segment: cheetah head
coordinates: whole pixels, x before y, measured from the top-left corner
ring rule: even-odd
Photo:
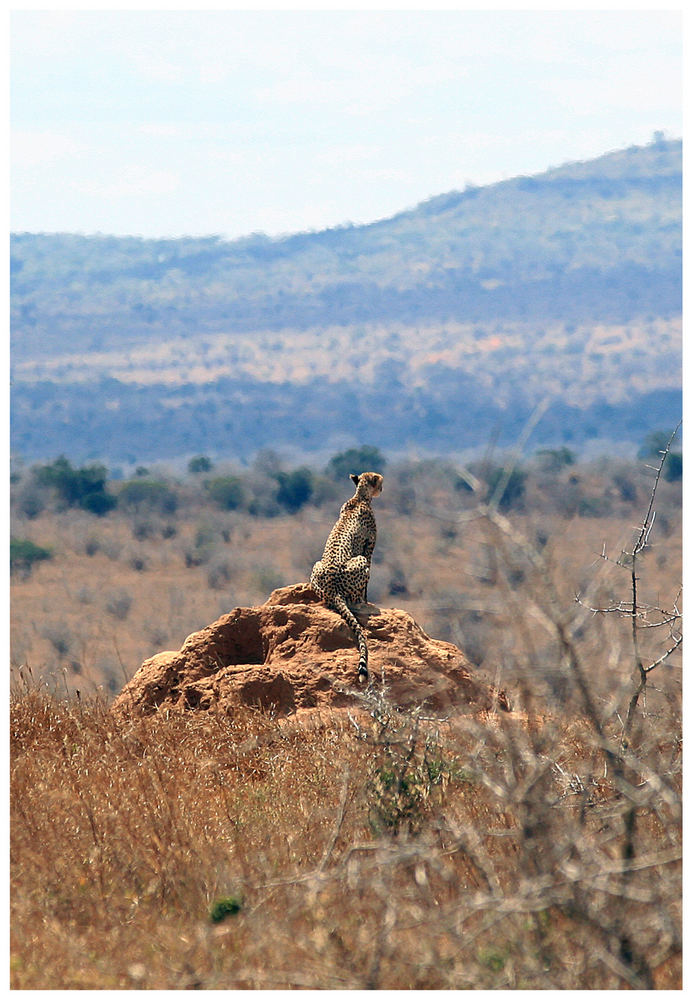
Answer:
[[[357,488],[357,492],[361,492],[370,498],[377,496],[382,492],[383,476],[374,472],[365,472],[358,475],[352,474],[350,477]]]

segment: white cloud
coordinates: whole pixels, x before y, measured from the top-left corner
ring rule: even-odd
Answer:
[[[14,169],[19,171],[47,165],[65,159],[77,158],[83,155],[86,149],[85,145],[64,132],[53,130],[21,130],[13,132],[11,140],[11,154]]]
[[[113,200],[146,196],[158,196],[174,194],[181,188],[181,177],[173,171],[153,169],[137,165],[131,165],[126,167],[120,175],[106,178],[74,180],[73,189],[91,197]]]
[[[182,139],[187,133],[188,129],[179,123],[165,122],[149,122],[136,125],[135,130],[140,134],[157,138],[163,138]]]
[[[356,164],[370,161],[384,153],[382,147],[376,145],[356,144],[333,145],[319,150],[314,157],[314,162],[322,166],[341,166],[346,163]]]

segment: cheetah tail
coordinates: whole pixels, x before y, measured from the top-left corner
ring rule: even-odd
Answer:
[[[368,681],[369,677],[368,664],[368,650],[365,635],[361,626],[344,599],[341,594],[336,593],[332,601],[333,609],[338,612],[353,632],[358,644],[359,654],[358,675],[359,681]]]

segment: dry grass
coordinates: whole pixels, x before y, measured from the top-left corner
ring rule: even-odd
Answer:
[[[445,496],[425,517],[382,509],[372,598],[410,610],[430,633],[459,642],[513,697],[513,713],[437,720],[401,712],[376,690],[351,717],[343,711],[278,719],[248,710],[233,715],[180,713],[116,722],[106,696],[154,650],[179,646],[186,635],[233,605],[262,601],[274,584],[303,578],[331,523],[331,511],[315,510],[269,521],[205,511],[147,531],[118,514],[97,522],[84,513],[48,514],[19,527],[37,543],[56,546],[56,557],[13,585],[15,680],[11,701],[11,977],[14,988],[333,988],[489,988],[556,989],[681,988],[681,663],[679,650],[649,674],[625,741],[624,720],[637,683],[628,613],[591,613],[628,597],[629,575],[600,553],[616,558],[641,518],[639,507],[604,519],[563,517],[532,504],[535,515],[445,517]],[[676,598],[681,573],[680,514],[675,491],[661,484],[657,524],[641,566],[638,597],[642,625],[655,625]],[[671,626],[640,628],[640,655],[649,664],[668,646]],[[209,581],[210,560],[229,561],[228,591]],[[146,568],[132,566],[133,543]],[[66,687],[54,682],[64,667]]]
[[[283,722],[249,711],[227,716],[176,714],[117,725],[100,701],[61,700],[34,688],[15,692],[12,702],[12,985],[16,988],[557,988],[678,987],[680,983],[680,741],[662,731],[641,733],[638,748],[614,770],[589,721],[522,717],[465,718],[439,725],[402,714],[381,701],[352,721],[342,713]],[[603,746],[618,747],[612,732]]]

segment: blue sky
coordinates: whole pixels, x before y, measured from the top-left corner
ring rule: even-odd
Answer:
[[[438,193],[528,173],[650,140],[655,129],[675,138],[682,135],[682,13],[647,11],[197,11],[24,11],[11,15],[11,230],[168,236],[217,234],[232,238],[261,230],[272,235],[386,217]]]

